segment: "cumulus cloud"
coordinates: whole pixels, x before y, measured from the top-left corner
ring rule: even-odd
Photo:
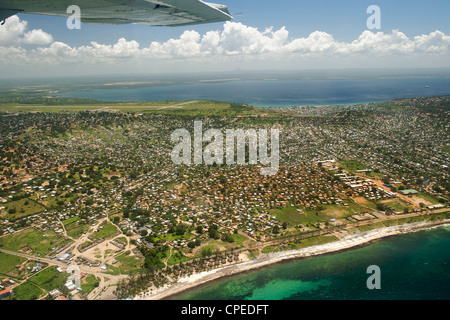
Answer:
[[[26,32],[27,26],[27,21],[22,21],[16,16],[12,16],[6,20],[4,25],[0,29],[0,46],[16,46],[22,44],[47,45],[53,42],[53,37],[49,34],[40,29],[34,29]]]
[[[49,44],[53,42],[53,39],[51,35],[39,29],[38,30],[34,29],[24,34],[22,41],[23,43],[27,44],[44,45]]]
[[[350,42],[342,42],[335,39],[333,35],[322,31],[315,31],[305,37],[291,38],[287,29],[283,27],[277,30],[270,28],[262,30],[236,22],[226,22],[221,30],[209,31],[202,35],[196,31],[189,30],[184,32],[176,39],[170,39],[164,42],[153,42],[147,46],[141,46],[137,41],[121,38],[114,44],[103,44],[96,42],[77,47],[61,42],[54,41],[51,35],[39,29],[27,31],[27,23],[15,16],[7,20],[4,28],[0,28],[0,63],[15,61],[19,58],[23,60],[41,64],[74,62],[86,64],[104,64],[127,61],[142,63],[158,60],[209,63],[245,61],[279,61],[283,60],[296,61],[306,58],[316,58],[325,61],[332,59],[362,57],[415,57],[425,55],[446,58],[450,52],[450,36],[438,30],[430,33],[416,36],[411,38],[398,30],[394,30],[389,33],[365,31],[356,39]],[[21,44],[36,44],[38,48],[22,49]]]

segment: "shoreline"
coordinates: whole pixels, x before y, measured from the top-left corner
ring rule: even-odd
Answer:
[[[434,222],[419,222],[376,229],[355,234],[347,235],[339,240],[324,244],[307,247],[301,249],[270,253],[261,258],[242,262],[195,274],[181,278],[176,282],[158,289],[153,293],[147,296],[142,297],[138,296],[133,298],[133,300],[162,300],[212,281],[226,277],[268,266],[274,264],[291,260],[331,253],[341,251],[363,245],[375,240],[381,239],[386,237],[439,227],[450,225],[450,219]]]

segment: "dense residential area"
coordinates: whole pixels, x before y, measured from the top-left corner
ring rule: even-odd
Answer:
[[[188,115],[178,109],[146,112],[141,106],[139,112],[89,107],[84,111],[0,112],[0,299],[85,299],[124,298],[147,294],[165,284],[175,282],[182,276],[256,258],[268,253],[332,241],[347,234],[378,227],[407,222],[448,218],[450,183],[450,96],[395,100],[383,103],[345,106],[301,107],[258,109],[234,104],[217,112],[206,112],[200,107]],[[204,129],[249,129],[276,128],[280,130],[280,168],[274,176],[260,175],[260,164],[254,165],[179,165],[172,162],[170,154],[175,144],[170,137],[174,130],[184,128],[193,133],[194,120],[202,119]]]

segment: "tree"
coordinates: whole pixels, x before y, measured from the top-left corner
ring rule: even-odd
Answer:
[[[274,234],[278,234],[279,232],[279,226],[277,225],[275,225],[272,230],[272,231]]]
[[[175,231],[176,235],[182,236],[183,235],[184,235],[187,229],[187,226],[184,224],[183,223],[179,223],[176,227]]]
[[[202,248],[201,253],[202,257],[206,257],[211,255],[212,253],[212,249],[209,247],[204,247],[206,248]]]
[[[148,231],[146,230],[141,230],[140,233],[141,237],[146,237],[148,233]]]
[[[218,231],[218,227],[215,225],[211,225],[208,232],[210,238],[217,239],[221,238],[220,237],[220,235]]]
[[[227,234],[223,234],[222,236],[222,240],[226,242],[233,243],[234,241],[234,240],[231,234],[225,233]]]
[[[203,232],[203,227],[201,226],[197,226],[196,228],[196,232],[200,234],[204,233]]]

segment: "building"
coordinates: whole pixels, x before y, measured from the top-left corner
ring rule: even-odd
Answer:
[[[51,291],[50,290],[49,294],[51,298],[55,299],[60,296],[62,296],[62,293],[57,289],[55,289]]]
[[[444,208],[445,206],[442,204],[434,204],[436,205],[431,205],[427,207],[427,208],[431,210]]]
[[[63,254],[60,258],[56,259],[59,261],[63,261],[70,257],[70,254],[68,253]]]
[[[8,288],[2,291],[0,291],[0,300],[8,297],[12,294],[11,290]]]
[[[404,195],[411,195],[418,194],[418,191],[417,191],[413,189],[406,189],[404,190],[400,190],[399,192]]]

